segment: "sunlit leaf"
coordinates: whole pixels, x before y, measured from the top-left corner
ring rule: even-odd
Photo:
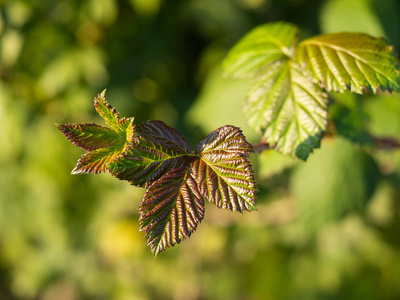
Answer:
[[[113,161],[117,157],[121,154],[123,148],[123,144],[116,144],[111,147],[97,149],[86,153],[79,159],[77,164],[72,171],[72,174],[82,174],[86,173],[97,174],[103,172],[107,170],[107,164]]]
[[[170,145],[168,146],[175,149],[178,151],[185,153],[191,153],[191,148],[190,146],[183,136],[183,135],[173,128],[167,125],[163,122],[158,120],[152,120],[141,124],[137,126],[136,130],[138,131],[140,135],[148,137],[156,143],[160,142]]]
[[[220,128],[209,134],[204,140],[200,142],[196,150],[199,157],[193,164],[193,176],[199,184],[201,194],[211,202],[221,208],[242,212],[244,210],[252,211],[256,210],[255,201],[257,190],[253,172],[250,163],[246,158],[244,154],[252,150],[251,146],[245,139],[239,128],[228,125]]]
[[[200,142],[196,148],[196,153],[206,154],[209,153],[218,153],[223,152],[239,154],[243,155],[253,151],[253,148],[251,144],[247,142],[242,132],[239,128],[233,126],[227,125],[220,128],[212,132],[205,138]]]
[[[329,91],[341,92],[345,90],[362,94],[367,92],[371,92],[375,93],[380,90],[396,91],[400,91],[400,82],[399,63],[394,52],[392,47],[383,38],[375,38],[365,34],[353,33],[334,33],[317,36],[307,39],[300,43],[297,48],[296,58],[298,63],[307,73],[310,77],[315,79],[322,87]]]
[[[138,131],[140,134],[135,138],[135,142],[130,145],[126,152],[111,164],[109,166],[112,174],[119,179],[129,181],[132,185],[141,186],[147,186],[171,170],[183,166],[187,164],[191,153],[190,147],[181,134],[161,121],[149,121],[137,126]]]
[[[79,160],[71,174],[81,174],[86,173],[97,174],[108,170],[107,165],[116,159],[124,151],[128,144],[132,143],[134,136],[135,127],[133,124],[134,118],[124,118],[120,119],[118,114],[114,108],[106,102],[104,95],[104,90],[95,100],[95,107],[97,111],[111,128],[101,126],[91,123],[56,125],[68,140],[76,146],[83,148],[87,151]]]
[[[287,23],[279,22],[260,26],[254,29],[238,42],[229,52],[223,64],[224,75],[237,78],[249,77],[253,77],[266,69],[269,65],[277,60],[286,59],[292,56],[297,38],[297,34],[298,30],[296,26]]]
[[[118,113],[105,99],[105,90],[95,98],[95,102],[94,106],[99,115],[105,120],[106,124],[112,128],[116,132],[120,134],[124,134],[132,118],[120,118]]]
[[[56,124],[57,126],[67,139],[72,142],[76,146],[82,148],[85,150],[89,151],[110,146],[120,139],[117,133],[109,128],[103,127],[93,123],[84,123],[82,124]]]
[[[151,184],[148,188],[139,209],[140,213],[140,218],[141,230],[145,231],[148,244],[151,248],[155,256],[167,247],[173,246],[191,235],[203,218],[204,214],[204,201],[198,189],[197,184],[191,176],[188,168],[179,168],[170,171],[162,177]]]
[[[250,125],[256,130],[263,133],[264,140],[281,153],[299,157],[305,160],[315,147],[319,147],[321,137],[327,126],[327,97],[320,88],[305,77],[295,64],[290,61],[285,60],[283,61],[278,61],[259,77],[254,79],[252,86],[250,87],[244,109]]]
[[[96,125],[94,126],[89,126],[89,132],[85,131],[86,127],[83,126],[86,124],[78,125],[59,125],[60,130],[62,130],[65,135],[71,131],[64,133],[65,128],[69,127],[73,129],[72,131],[77,138],[73,142],[74,144],[83,144],[87,151],[78,161],[71,174],[82,174],[86,173],[97,174],[108,170],[107,165],[123,153],[129,142],[130,137],[133,136],[134,129],[133,120],[132,118],[130,125],[127,129],[125,135],[122,134],[118,134],[110,129]],[[82,135],[75,134],[77,132],[75,128],[84,128]],[[99,131],[93,131],[93,129],[97,129]]]

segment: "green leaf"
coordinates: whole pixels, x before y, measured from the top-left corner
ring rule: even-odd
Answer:
[[[286,60],[282,60],[276,62],[265,72],[254,80],[249,90],[247,99],[245,103],[244,111],[250,125],[256,130],[263,133],[263,139],[278,151],[285,154],[298,157],[305,160],[315,147],[319,147],[321,137],[327,126],[327,97],[321,88],[307,79],[293,62]]]
[[[191,150],[189,145],[181,134],[161,121],[149,121],[137,126],[138,135],[135,139],[135,142],[129,145],[128,149],[116,160],[108,166],[111,171],[112,175],[119,179],[129,181],[132,185],[144,187],[159,179],[168,172],[173,169],[187,165],[191,159]]]
[[[203,140],[199,144],[195,151],[199,158],[192,163],[193,176],[198,183],[201,194],[207,199],[218,207],[234,211],[242,212],[244,210],[252,211],[256,210],[255,201],[257,190],[253,172],[250,163],[244,155],[253,150],[252,147],[245,139],[240,129],[232,126],[227,125],[216,130],[211,133]]]
[[[153,182],[148,188],[139,209],[140,213],[140,218],[141,230],[145,231],[148,244],[151,248],[152,252],[156,255],[167,247],[173,246],[191,235],[203,218],[204,214],[204,201],[198,189],[197,184],[191,176],[188,168],[177,168],[169,172],[159,179]]]
[[[105,120],[106,124],[112,128],[116,132],[120,134],[125,134],[126,130],[127,129],[132,118],[120,118],[118,113],[105,99],[105,89],[95,100],[94,106],[99,115]]]
[[[296,52],[296,58],[298,63],[306,72],[310,77],[315,79],[322,87],[329,91],[341,92],[348,90],[352,92],[363,94],[369,92],[386,91],[400,91],[399,63],[394,52],[392,47],[383,38],[375,38],[365,34],[353,33],[333,33],[318,36],[305,40],[298,45]]]
[[[238,42],[229,52],[223,63],[224,75],[236,78],[253,77],[266,69],[269,65],[277,60],[286,59],[292,55],[297,38],[298,30],[296,26],[283,22],[279,22],[258,26]]]

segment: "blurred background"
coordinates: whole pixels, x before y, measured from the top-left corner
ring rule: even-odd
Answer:
[[[248,81],[221,79],[220,64],[227,52],[244,34],[257,25],[274,21],[287,21],[300,26],[301,39],[321,33],[344,31],[363,32],[386,38],[399,49],[400,43],[400,3],[395,0],[37,0],[0,0],[0,299],[43,299],[47,300],[106,299],[246,299],[250,300],[263,299],[400,299],[400,150],[366,146],[370,135],[400,139],[400,95],[357,96],[349,94],[331,95],[330,119],[335,121],[337,135],[324,137],[321,147],[304,163],[269,151],[251,157],[259,187],[258,212],[238,214],[218,209],[208,203],[203,221],[191,238],[154,258],[138,225],[138,206],[145,191],[106,175],[69,175],[83,151],[75,147],[62,136],[53,123],[94,122],[104,125],[92,106],[94,97],[107,87],[106,98],[123,116],[134,116],[136,123],[158,118],[183,133],[193,147],[212,130],[227,124],[241,127],[250,142],[256,143],[260,138],[246,126],[241,109]]]

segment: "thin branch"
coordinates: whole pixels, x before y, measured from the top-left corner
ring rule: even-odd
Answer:
[[[390,150],[399,149],[400,147],[400,141],[395,138],[389,137],[376,137],[371,135],[371,137],[373,144],[377,149],[382,150]]]
[[[259,153],[263,152],[263,151],[272,149],[274,148],[270,146],[269,143],[265,142],[266,141],[262,141],[258,143],[253,145],[254,152]]]

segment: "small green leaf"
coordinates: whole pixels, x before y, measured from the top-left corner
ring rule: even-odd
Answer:
[[[310,78],[314,78],[322,87],[329,91],[342,92],[346,90],[356,93],[363,94],[369,92],[375,93],[380,90],[383,91],[400,91],[400,83],[399,62],[391,46],[383,38],[375,38],[365,34],[355,33],[331,33],[310,38],[303,41],[298,45],[296,52],[296,59],[301,68],[305,70]]]
[[[223,63],[224,75],[236,78],[253,77],[266,70],[269,65],[277,60],[286,59],[292,55],[297,38],[298,31],[297,27],[288,23],[281,22],[277,22],[256,27],[236,44],[229,52]]]
[[[140,218],[141,230],[145,231],[148,244],[155,256],[167,247],[173,246],[191,235],[203,218],[204,214],[204,201],[198,189],[197,184],[191,176],[188,168],[179,168],[170,171],[162,177],[151,184],[148,188],[139,209],[140,213]]]
[[[171,170],[185,165],[190,161],[191,151],[190,146],[179,132],[160,121],[149,121],[137,126],[138,135],[135,139],[134,143],[130,144],[128,149],[116,160],[108,166],[111,171],[112,175],[119,179],[129,181],[132,185],[144,187],[159,179],[164,175]]]
[[[106,101],[105,96],[105,89],[95,100],[94,106],[99,115],[105,120],[106,124],[112,128],[115,131],[120,134],[124,134],[126,131],[132,118],[120,118],[118,112]]]
[[[327,96],[321,89],[302,74],[297,65],[289,60],[282,60],[274,63],[265,73],[254,79],[252,86],[250,87],[244,109],[250,125],[256,130],[263,133],[263,139],[278,151],[285,154],[298,157],[305,160],[315,147],[319,147],[322,134],[326,129],[327,123]]]
[[[200,157],[192,163],[193,176],[199,184],[200,191],[203,196],[220,208],[241,212],[245,210],[251,211],[256,210],[255,201],[257,190],[253,172],[251,165],[244,155],[252,150],[251,146],[246,140],[239,128],[228,125],[220,128],[209,134],[204,140],[200,142],[196,150],[196,154]]]

